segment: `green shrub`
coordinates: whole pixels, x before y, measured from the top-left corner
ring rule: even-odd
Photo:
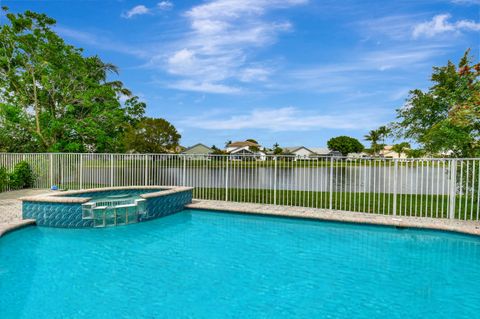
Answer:
[[[9,179],[10,185],[12,189],[21,189],[34,187],[33,186],[35,178],[32,170],[30,166],[27,162],[23,161],[15,164],[14,170],[11,174]]]
[[[6,191],[8,189],[9,183],[9,175],[5,167],[0,167],[0,192]]]

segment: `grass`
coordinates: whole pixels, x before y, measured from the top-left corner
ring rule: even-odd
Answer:
[[[265,189],[229,189],[227,194],[225,188],[194,188],[194,198],[202,199],[225,200],[227,196],[229,201],[268,204],[286,205],[330,209],[330,196],[332,200],[332,209],[392,215],[394,210],[394,199],[396,195],[396,216],[409,216],[443,218],[449,218],[449,197],[445,195],[428,195],[377,193],[321,192],[307,191],[277,190],[276,195],[273,190]],[[459,219],[478,219],[480,213],[478,207],[477,196],[469,197],[457,195],[455,201],[455,216]]]

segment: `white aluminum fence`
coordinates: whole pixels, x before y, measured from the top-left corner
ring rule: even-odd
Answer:
[[[174,186],[194,186],[194,198],[205,199],[321,208],[391,215],[448,218],[479,220],[480,186],[480,159],[404,159],[321,157],[301,160],[291,156],[251,156],[155,154],[77,154],[69,153],[23,154],[0,153],[0,166],[11,172],[17,162],[26,161],[31,164],[36,176],[35,188],[49,188],[52,184],[64,189],[81,189],[111,186],[155,185]]]

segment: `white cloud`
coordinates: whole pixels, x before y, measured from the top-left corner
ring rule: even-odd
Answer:
[[[207,82],[203,82],[187,80],[179,80],[181,81],[172,82],[167,85],[170,88],[187,91],[200,92],[206,93],[225,94],[237,94],[243,91],[239,88],[222,84]]]
[[[416,25],[413,29],[413,37],[416,38],[422,37],[422,36],[430,38],[440,34],[449,33],[460,33],[463,31],[480,31],[480,23],[470,20],[459,20],[453,23],[448,21],[452,16],[449,14],[441,14],[433,17],[432,20],[421,23]]]
[[[152,58],[150,65],[155,66],[161,65],[168,72],[181,78],[179,83],[189,83],[178,88],[199,90],[204,88],[212,92],[211,88],[224,88],[224,81],[235,81],[246,82],[267,80],[269,73],[269,68],[251,66],[256,64],[252,57],[256,49],[274,43],[279,33],[289,31],[292,27],[289,21],[271,21],[264,15],[270,10],[286,8],[297,5],[306,3],[306,0],[216,0],[193,7],[183,15],[189,23],[190,29],[181,39],[173,44],[173,48],[166,56],[162,54]],[[212,90],[228,94],[230,90]],[[232,92],[237,92],[239,88],[235,88]]]
[[[123,16],[121,17],[128,18],[126,19],[131,18],[138,15],[142,15],[150,13],[150,9],[143,5],[137,5],[128,11],[121,15]]]
[[[271,73],[271,70],[265,68],[259,67],[247,67],[240,72],[239,76],[239,80],[243,82],[250,82],[267,81],[268,78]]]
[[[480,0],[452,0],[452,3],[456,4],[465,5],[478,5],[476,4],[480,5]]]
[[[382,39],[383,36],[389,39],[392,39],[397,41],[408,40],[411,38],[412,26],[423,16],[420,14],[398,14],[396,15],[390,15],[372,19],[362,20],[353,24],[357,31],[364,35],[364,40],[377,39]]]
[[[175,74],[181,74],[185,72],[184,69],[189,70],[195,63],[195,59],[194,52],[190,50],[186,49],[182,49],[182,50],[176,52],[171,56],[168,59],[168,64],[170,67],[169,72]]]
[[[55,26],[55,30],[63,37],[77,41],[81,43],[94,46],[101,49],[112,51],[135,56],[141,58],[145,58],[149,55],[145,50],[138,47],[133,44],[127,44],[119,42],[114,41],[107,37],[101,35],[101,31],[97,31],[94,33],[82,31],[62,26]]]
[[[257,129],[277,132],[282,131],[307,131],[325,129],[332,129],[363,130],[378,126],[383,122],[380,117],[382,112],[378,112],[378,110],[363,110],[360,112],[344,113],[326,114],[319,114],[304,112],[294,107],[281,107],[283,108],[259,109],[253,110],[245,114],[235,115],[225,118],[221,118],[208,116],[189,118],[181,121],[182,125],[210,130],[226,130]]]
[[[170,1],[162,1],[158,3],[157,2],[157,7],[162,10],[168,10],[172,8],[173,7],[173,3]]]
[[[286,77],[282,79],[285,84],[284,89],[291,89],[313,91],[319,93],[355,92],[356,89],[365,85],[369,85],[371,89],[388,84],[392,84],[400,75],[407,75],[418,71],[420,67],[425,66],[430,69],[430,62],[432,58],[443,55],[446,51],[446,46],[442,44],[432,44],[430,45],[422,45],[414,47],[406,46],[396,46],[392,48],[367,52],[361,52],[357,54],[356,58],[349,61],[312,66],[305,68],[300,68],[284,73]],[[388,71],[395,71],[394,75]]]
[[[437,56],[444,52],[445,46],[443,45],[422,45],[424,46],[412,47],[396,47],[393,49],[378,51],[374,51],[365,56],[363,59],[365,66],[376,70],[383,71],[393,69],[410,69],[416,65],[429,62],[432,58]]]
[[[196,19],[232,19],[240,18],[246,15],[252,16],[253,15],[262,15],[266,11],[273,8],[286,8],[295,5],[304,4],[309,1],[304,0],[215,0],[205,4],[197,6],[192,9],[186,14]]]

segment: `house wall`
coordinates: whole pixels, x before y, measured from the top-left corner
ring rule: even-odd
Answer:
[[[183,152],[183,154],[209,154],[213,151],[211,149],[206,147],[202,145],[198,145],[194,147]]]
[[[229,153],[238,148],[239,147],[227,147],[226,150],[227,153]]]
[[[300,148],[302,149],[299,149],[292,153],[298,158],[305,158],[305,159],[310,157],[310,156],[314,154],[308,150],[304,148]]]

